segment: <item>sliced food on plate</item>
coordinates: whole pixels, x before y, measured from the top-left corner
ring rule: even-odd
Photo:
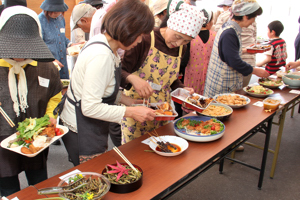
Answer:
[[[241,95],[237,94],[225,93],[226,94],[221,94],[214,96],[214,100],[220,103],[228,105],[233,108],[237,108],[242,107],[250,103],[250,99],[248,97]]]
[[[252,86],[247,86],[242,89],[247,93],[252,96],[259,97],[265,97],[269,95],[274,93],[274,91],[268,88],[266,88],[260,85],[256,85]]]
[[[276,88],[284,84],[282,82],[281,80],[276,80],[268,78],[260,78],[258,81],[260,85],[264,86],[265,87],[272,88]]]

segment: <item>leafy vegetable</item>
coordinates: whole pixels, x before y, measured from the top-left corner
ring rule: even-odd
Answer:
[[[50,119],[48,115],[43,116],[45,117],[37,118],[27,118],[22,122],[20,122],[19,121],[17,130],[18,130],[20,134],[16,137],[19,138],[21,138],[25,140],[30,140],[33,136],[34,134],[43,130],[43,126],[44,127],[50,124],[49,119]]]
[[[184,120],[184,118],[182,118],[178,120],[176,126],[180,129],[184,128],[184,125],[183,127],[182,123]]]

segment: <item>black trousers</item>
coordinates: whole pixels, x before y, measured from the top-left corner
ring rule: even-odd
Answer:
[[[20,191],[20,184],[19,179],[17,174],[16,176],[0,178],[0,190],[1,196],[8,196],[16,192]],[[47,169],[45,168],[46,169],[36,170],[29,170],[25,171],[25,174],[27,179],[28,185],[34,185],[38,183],[47,179],[48,178],[47,173]]]

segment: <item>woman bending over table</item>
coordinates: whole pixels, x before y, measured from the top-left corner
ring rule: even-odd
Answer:
[[[107,150],[108,144],[109,122],[121,123],[122,117],[131,117],[141,123],[149,120],[153,120],[155,115],[154,110],[143,106],[133,107],[118,106],[117,104],[121,103],[125,105],[130,105],[138,102],[124,95],[119,89],[121,77],[120,57],[117,53],[117,49],[129,50],[141,42],[143,35],[150,33],[154,25],[154,18],[148,6],[139,0],[120,0],[107,12],[102,21],[101,34],[96,35],[88,41],[79,55],[73,70],[69,88],[67,92],[67,99],[65,102],[61,116],[62,123],[70,128],[70,132],[62,138],[68,153],[72,161],[75,166],[81,163],[99,155]]]
[[[125,52],[122,62],[122,82],[121,86],[126,89],[126,95],[135,99],[147,99],[150,103],[165,102],[171,103],[170,91],[179,88],[185,87],[178,78],[181,59],[186,48],[185,45],[198,35],[205,18],[202,12],[195,7],[187,4],[182,1],[173,0],[169,2],[168,9],[169,13],[162,23],[160,28],[155,28],[151,33],[144,36],[143,41],[134,48]],[[125,117],[122,122],[122,143],[128,142],[169,122],[167,121],[150,121],[141,123],[131,117]],[[149,83],[154,84],[157,90],[153,90]],[[190,93],[194,92],[192,88],[186,88]],[[185,18],[181,16],[186,16]]]

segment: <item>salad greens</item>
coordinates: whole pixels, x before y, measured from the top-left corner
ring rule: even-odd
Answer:
[[[43,116],[45,117],[37,118],[27,118],[23,121],[18,123],[18,127],[17,129],[20,134],[16,136],[18,137],[16,138],[21,138],[25,140],[29,140],[32,139],[33,136],[36,135],[42,131],[45,127],[46,126],[50,124],[49,119],[50,119],[48,115]]]

